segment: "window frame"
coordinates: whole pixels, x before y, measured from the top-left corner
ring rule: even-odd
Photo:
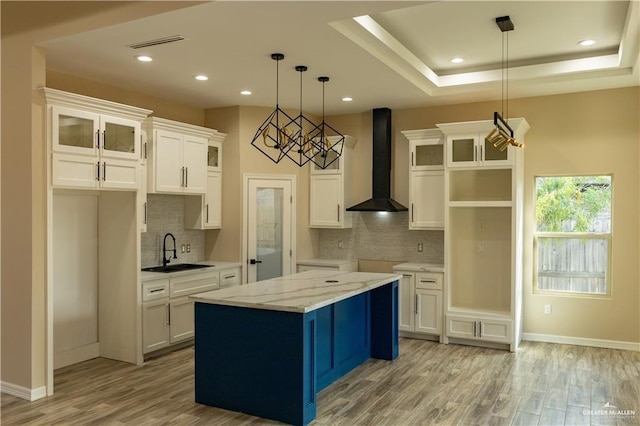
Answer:
[[[613,229],[614,180],[613,174],[609,173],[603,174],[581,174],[553,175],[534,175],[533,184],[533,279],[532,287],[534,294],[538,294],[580,298],[585,297],[591,298],[610,299],[612,296],[612,281],[611,276]],[[537,204],[537,188],[536,184],[538,178],[558,178],[581,177],[597,177],[600,176],[608,176],[610,179],[610,189],[611,195],[610,206],[610,223],[609,232],[551,232],[545,231],[541,232],[537,231],[537,223],[535,215]],[[606,293],[593,293],[587,292],[541,289],[539,287],[538,275],[539,271],[539,255],[538,251],[540,238],[577,239],[587,239],[606,240],[607,244],[607,250],[606,269],[604,279]]]

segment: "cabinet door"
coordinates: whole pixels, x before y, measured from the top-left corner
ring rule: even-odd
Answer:
[[[51,107],[52,150],[56,152],[63,152],[98,156],[98,135],[100,122],[98,114],[62,107]]]
[[[207,179],[204,211],[205,226],[208,228],[221,228],[221,204],[222,196],[221,173],[213,173],[209,172]]]
[[[447,337],[470,339],[475,339],[477,336],[477,322],[475,317],[471,317],[451,315],[446,315],[446,333]]]
[[[479,337],[483,340],[502,343],[510,343],[512,334],[511,329],[511,320],[506,320],[494,319],[480,318],[478,326],[479,327],[478,331]]]
[[[480,159],[479,154],[479,148],[477,145],[477,140],[478,136],[474,133],[469,135],[451,136],[447,138],[447,163],[449,167],[473,166],[477,166]]]
[[[481,151],[481,158],[484,166],[492,167],[493,166],[499,166],[512,165],[513,163],[512,159],[513,147],[509,146],[505,149],[501,151],[500,149],[496,148],[490,143],[485,140],[484,135],[479,135],[479,147]]]
[[[141,166],[139,169],[140,189],[137,194],[137,199],[138,219],[140,228],[140,232],[146,232],[147,230],[148,211],[147,202],[147,185],[146,166]]]
[[[115,158],[135,160],[140,160],[141,128],[140,123],[134,121],[116,117],[102,116],[101,118],[100,155],[105,158]]]
[[[411,200],[409,229],[444,229],[444,171],[419,171],[417,172],[411,172],[410,180],[411,192],[410,194]]]
[[[203,138],[190,136],[185,136],[183,143],[183,165],[185,169],[184,174],[184,192],[196,194],[205,194],[207,181],[207,140]]]
[[[142,303],[142,320],[143,330],[142,334],[143,346],[143,353],[151,352],[160,349],[169,345],[170,338],[169,331],[169,308],[168,299],[149,302]]]
[[[222,144],[218,142],[210,141],[207,148],[207,167],[209,172],[222,172],[222,166],[221,162],[222,156]]]
[[[140,188],[140,167],[137,161],[110,159],[104,158],[100,165],[101,169],[100,174],[102,188],[117,189],[127,189],[136,190]]]
[[[92,188],[94,189],[99,187],[98,174],[99,163],[95,157],[79,155],[54,153],[52,155],[52,183],[53,187],[66,188]]]
[[[194,337],[194,302],[187,297],[185,297],[170,301],[170,343],[175,343]]]
[[[159,192],[176,193],[181,193],[183,185],[184,172],[182,164],[182,136],[177,134],[164,131],[156,130],[153,144],[154,158],[154,171],[155,191]]]
[[[443,170],[444,166],[444,145],[442,139],[428,139],[423,141],[413,141],[410,143],[411,155],[410,163],[411,171],[430,170]]]
[[[441,322],[442,312],[442,292],[435,290],[416,289],[416,304],[418,308],[415,327],[415,331],[418,332],[441,335],[442,330]]]
[[[399,320],[399,330],[408,331],[414,331],[415,313],[415,297],[414,274],[402,274],[402,279],[399,286],[399,299],[398,304],[399,314],[398,312]]]
[[[334,228],[341,227],[344,219],[344,211],[345,206],[342,205],[342,175],[312,175],[310,181],[310,227],[327,227]]]

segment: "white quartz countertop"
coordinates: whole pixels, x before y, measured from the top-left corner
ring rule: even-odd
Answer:
[[[318,266],[336,266],[357,263],[357,260],[341,259],[307,259],[303,260],[297,260],[297,265]]]
[[[394,271],[424,272],[444,272],[444,265],[440,264],[409,262],[395,265],[393,268]]]
[[[317,270],[311,270],[299,273],[253,283],[198,294],[190,296],[197,302],[259,309],[306,313],[401,279],[401,274],[390,274]]]
[[[168,273],[162,272],[157,272],[141,271],[141,281],[147,281],[186,275],[207,272],[221,271],[227,269],[241,266],[241,264],[236,262],[226,262],[204,261],[194,263],[211,266],[210,267],[204,268],[172,272]]]

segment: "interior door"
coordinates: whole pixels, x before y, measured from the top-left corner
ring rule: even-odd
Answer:
[[[247,278],[247,282],[260,281],[292,273],[292,241],[294,236],[293,227],[294,208],[292,197],[292,181],[288,179],[275,179],[249,178],[247,184]]]

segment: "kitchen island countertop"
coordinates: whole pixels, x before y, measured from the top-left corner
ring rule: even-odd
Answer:
[[[196,302],[241,307],[280,311],[304,313],[309,312],[401,279],[401,274],[389,274],[319,270],[311,270],[304,272],[271,279],[259,282],[202,293],[191,296]]]

